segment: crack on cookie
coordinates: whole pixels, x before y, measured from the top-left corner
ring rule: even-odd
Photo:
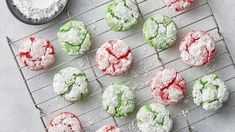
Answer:
[[[163,44],[165,45],[161,45],[164,43],[154,43],[153,40],[153,39],[157,39],[159,37],[161,36],[159,35],[164,36],[160,38],[168,38],[163,40],[165,41],[168,40],[174,41],[177,40],[171,37],[167,37],[166,34],[167,30],[168,32],[167,28],[172,22],[174,26],[175,25],[174,21],[167,17],[168,16],[162,16],[164,17],[162,21],[158,21],[154,18],[156,17],[152,17],[146,22],[149,23],[151,21],[155,23],[157,25],[158,25],[157,31],[156,34],[157,35],[146,37],[148,42],[151,43],[149,44],[155,48],[160,47],[158,48],[163,48],[168,47],[172,45],[171,43],[165,43]],[[159,32],[159,27],[160,25],[164,25],[163,26],[166,31],[164,34],[160,33]],[[144,25],[145,30],[147,27],[147,23],[145,27]]]
[[[109,48],[105,48],[105,49],[108,53],[109,55],[108,58],[110,58],[109,56],[113,56],[117,61],[116,63],[113,63],[109,61],[111,60],[107,59],[108,63],[107,67],[106,67],[103,69],[101,70],[104,72],[106,72],[108,68],[112,67],[113,72],[115,73],[116,71],[115,65],[119,65],[122,59],[130,60],[128,58],[128,57],[131,52],[130,48],[128,48],[128,51],[119,57],[116,57],[118,56],[114,53],[113,52],[113,43],[109,43],[111,42],[108,43],[111,45],[111,48],[107,47]]]
[[[135,16],[132,12],[134,11],[132,8],[127,5],[126,0],[122,0],[123,3],[121,3],[122,6],[127,8],[130,13],[131,11],[131,18],[129,18],[122,23],[119,22],[122,20],[123,20],[123,18],[116,15],[113,10],[115,9],[118,4],[120,4],[119,2],[115,1],[114,1],[110,4],[108,8],[107,13],[114,18],[116,18],[116,19],[118,22],[119,23],[117,27],[118,27],[117,31],[123,31],[127,30],[132,27],[133,27],[136,22],[137,24],[137,20],[139,16],[139,14],[136,18]],[[125,25],[130,25],[126,23],[128,23],[132,22],[129,20],[134,19],[135,19],[135,23],[134,21],[133,25],[125,27]],[[135,4],[132,1],[130,2],[133,4]],[[116,25],[115,23],[114,25]]]
[[[109,105],[105,104],[106,106],[105,105],[105,110],[111,115],[117,117],[121,117],[119,118],[125,117],[130,113],[132,112],[134,108],[131,107],[135,104],[134,101],[135,98],[131,99],[132,97],[131,95],[131,98],[125,97],[125,92],[127,92],[128,93],[130,89],[128,87],[128,90],[126,91],[123,89],[119,87],[116,87],[114,88],[118,91],[114,92],[116,94],[114,95],[116,99],[115,100],[115,104],[117,105]],[[110,110],[111,108],[111,112]]]
[[[184,96],[186,91],[185,89],[185,85],[184,87],[185,83],[183,77],[177,72],[175,71],[174,77],[172,79],[169,83],[165,84],[163,85],[165,86],[155,87],[157,86],[151,87],[152,95],[153,93],[154,97],[159,96],[161,100],[162,101],[167,104],[168,104],[172,101],[171,100],[169,97],[170,94],[165,91],[170,88],[170,87],[174,89],[176,89],[182,91],[183,96]],[[162,75],[163,74],[162,71],[164,70],[160,71],[162,73],[158,73]],[[155,90],[158,89],[159,89],[159,92]],[[170,86],[175,86],[173,87]]]
[[[157,117],[159,113],[158,113],[155,111],[153,111],[151,106],[149,105],[147,105],[146,108],[147,111],[153,114],[153,118],[152,119],[155,123],[154,122],[154,126],[159,127],[159,125],[162,129],[164,127],[162,127],[165,121],[166,116],[165,118],[165,116],[160,119],[161,120],[156,120]]]
[[[85,83],[88,83],[88,80],[85,73],[83,72],[79,72],[81,73],[75,73],[74,72],[73,77],[69,82],[65,82],[65,83],[67,86],[67,90],[63,93],[60,94],[61,97],[62,95],[65,99],[65,95],[69,94],[72,90],[74,85],[78,85],[79,88],[80,86],[80,84],[77,84],[76,81],[77,78],[83,79],[87,82]],[[85,97],[86,93],[82,93],[81,91],[80,96],[80,97],[77,98],[79,99],[83,99]]]
[[[201,36],[195,37],[194,36],[198,31],[194,31],[187,33],[185,37],[184,37],[182,41],[184,41],[184,43],[181,42],[183,46],[182,47],[184,48],[180,48],[181,55],[180,55],[182,59],[182,52],[185,51],[188,57],[182,60],[186,61],[185,62],[185,63],[191,66],[199,66],[204,65],[209,63],[214,56],[215,48],[213,48],[210,52],[207,47],[208,43],[206,41],[206,45],[205,43],[203,51],[205,50],[206,53],[206,55],[203,54],[203,56],[201,54],[200,58],[201,57],[204,57],[200,60],[197,60],[197,57],[196,57],[189,52],[189,48],[190,50],[191,46],[193,46],[199,44],[196,42],[205,41],[201,39],[203,38],[202,37],[206,36],[210,35],[209,34],[205,32],[199,31],[200,33],[198,34],[204,33],[204,34],[201,38]],[[190,42],[187,41],[187,39],[190,39]],[[209,36],[210,38],[208,39],[213,39]],[[191,60],[193,61],[193,63],[190,61]],[[191,58],[193,59],[189,59],[190,58]]]
[[[32,49],[34,44],[38,41],[40,41],[35,37],[32,36],[27,39],[30,41],[30,44],[28,44],[29,48],[28,47],[26,52],[21,52],[20,50],[20,58],[24,64],[26,66],[30,66],[30,68],[28,69],[35,70],[41,70],[46,67],[50,65],[54,62],[54,54],[55,54],[53,46],[50,42],[51,41],[49,41],[45,39],[41,39],[39,40],[44,42],[43,43],[43,44],[38,46],[37,48],[43,49],[43,54],[39,56],[38,57],[33,59],[34,56],[31,55]],[[47,64],[43,65],[41,62],[43,58],[50,57],[51,55],[51,61],[53,61]],[[52,51],[48,52],[49,48]],[[34,63],[37,61],[39,63]],[[25,47],[23,43],[24,49]],[[28,64],[32,63],[31,64],[31,65]],[[33,49],[36,50],[38,49]],[[21,48],[23,48],[22,46]]]
[[[62,45],[64,43],[65,48],[67,53],[71,53],[75,47],[76,48],[77,48],[75,52],[75,53],[79,53],[83,44],[84,44],[84,42],[89,35],[89,32],[87,31],[84,38],[83,37],[82,41],[78,44],[71,43],[67,41],[61,41]],[[73,53],[74,55],[74,52]]]
[[[216,90],[217,95],[218,93],[219,85],[214,84],[208,81],[204,81],[203,78],[203,77],[198,80],[198,81],[202,86],[200,89],[200,93],[203,94],[203,90],[207,88],[209,88],[205,86],[208,84],[209,85],[212,85],[214,88],[209,87],[211,90]],[[205,102],[206,103],[211,104],[215,102],[219,102],[222,103],[222,101],[221,101],[217,98],[215,99],[204,101],[202,100],[199,104],[199,106],[204,107]],[[215,76],[213,79],[214,81],[218,79],[218,76]],[[194,99],[197,97],[193,97]]]

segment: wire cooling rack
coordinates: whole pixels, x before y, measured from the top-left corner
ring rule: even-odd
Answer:
[[[151,79],[160,68],[167,67],[171,67],[179,71],[187,81],[187,94],[183,101],[174,106],[168,106],[172,118],[174,122],[174,126],[172,131],[196,131],[196,129],[201,129],[199,124],[218,114],[218,113],[233,109],[235,105],[232,100],[235,95],[235,89],[232,87],[235,80],[235,66],[227,46],[223,38],[219,33],[219,29],[209,4],[207,0],[198,0],[191,9],[181,12],[174,12],[167,8],[161,0],[136,0],[141,16],[139,24],[133,30],[123,33],[118,33],[111,30],[106,24],[104,17],[105,11],[108,5],[112,1],[108,0],[102,0],[87,4],[85,0],[79,1],[70,1],[67,9],[67,13],[63,13],[64,17],[59,19],[59,21],[52,24],[26,36],[15,39],[7,36],[8,43],[29,94],[35,106],[40,112],[40,118],[46,130],[50,120],[58,113],[64,111],[74,112],[81,119],[84,130],[92,132],[104,125],[111,124],[115,124],[125,132],[133,132],[138,131],[135,122],[135,116],[138,109],[143,105],[154,101],[149,89],[149,84]],[[209,32],[216,42],[217,51],[216,56],[211,64],[203,67],[190,67],[185,65],[179,58],[178,47],[179,41],[173,47],[163,50],[155,50],[144,41],[142,34],[142,26],[144,21],[152,15],[161,14],[170,16],[177,24],[179,33],[178,37],[180,41],[185,33],[194,29],[199,29]],[[97,68],[94,58],[96,50],[106,41],[113,38],[121,39],[131,46],[132,52],[134,56],[134,61],[132,69],[128,74],[120,77],[110,77],[103,74]],[[192,86],[197,78],[210,73],[217,73],[225,82],[228,86],[230,91],[230,98],[221,109],[215,112],[206,112],[193,103],[191,95]],[[54,73],[67,66],[72,66],[80,68],[88,75],[90,84],[90,94],[86,99],[81,102],[74,103],[66,102],[53,92],[52,82]],[[56,50],[56,61],[53,66],[43,71],[33,72],[27,69],[19,60],[19,56],[18,49],[21,42],[26,38],[32,35],[48,38],[53,43]],[[127,84],[134,89],[137,100],[137,109],[127,119],[120,119],[112,117],[105,112],[101,105],[101,97],[103,89],[107,86],[116,81],[123,82]],[[56,35],[58,28],[69,20],[79,20],[85,22],[93,37],[93,47],[86,55],[74,56],[68,56],[60,49]],[[76,9],[82,7],[83,11]]]

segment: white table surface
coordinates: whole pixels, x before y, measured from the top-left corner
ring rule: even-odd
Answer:
[[[0,126],[2,132],[15,132],[13,131],[22,132],[40,132],[45,131],[41,123],[39,116],[39,112],[35,108],[28,94],[14,60],[11,54],[8,46],[5,39],[5,35],[9,35],[14,38],[16,38],[19,36],[24,36],[40,29],[52,23],[40,26],[30,26],[22,23],[15,19],[11,14],[7,8],[4,1],[0,6],[0,30],[1,28],[0,37],[0,53],[2,53],[0,60],[1,64],[0,65],[1,70],[0,73],[0,81],[1,79],[0,88],[0,107],[1,105],[0,113],[0,117],[1,121]],[[235,58],[235,39],[234,35],[235,27],[235,12],[234,14],[235,0],[208,0],[221,30],[221,32],[225,39],[228,45],[233,58]],[[222,130],[226,125],[226,132],[232,132],[235,128],[234,124],[235,122],[235,110],[234,108],[228,111],[207,119],[207,121],[213,122],[214,117],[218,119],[216,121],[213,127],[213,123],[210,124],[210,127],[206,127],[207,129],[215,127],[217,123],[222,125],[217,127]],[[83,4],[90,4],[96,1],[92,0],[91,3],[87,2],[83,2]],[[201,122],[196,125],[206,125]],[[227,120],[226,124],[222,121]],[[205,130],[197,130],[200,131],[207,131]],[[222,120],[218,120],[219,117]]]

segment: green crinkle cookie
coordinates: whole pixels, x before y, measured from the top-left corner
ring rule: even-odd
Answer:
[[[102,104],[106,112],[111,115],[117,117],[122,117],[120,118],[127,117],[129,113],[133,112],[133,111],[135,107],[135,97],[134,93],[131,88],[123,84],[117,83],[111,85],[107,88],[105,90],[103,93],[102,100]]]
[[[156,49],[165,49],[171,46],[176,42],[177,34],[177,27],[175,23],[172,19],[167,16],[158,15],[150,18],[144,23],[143,31],[144,37],[147,42],[148,43]]]
[[[112,30],[117,31],[125,31],[129,30],[135,26],[133,25],[136,25],[138,21],[139,16],[139,12],[137,7],[135,3],[133,1],[129,0],[113,0],[110,5],[109,5],[107,10],[106,13],[105,17],[108,25],[109,25]]]
[[[168,132],[171,130],[173,123],[172,119],[170,117],[169,112],[164,105],[157,103],[150,103],[152,104],[145,105],[140,108],[136,116],[137,124],[138,127],[141,132]]]
[[[202,77],[197,80],[193,87],[192,95],[194,100],[194,103],[206,110],[216,110],[222,107],[222,103],[226,101],[228,98],[229,94],[228,89],[224,83],[218,76],[214,74],[210,74]]]
[[[91,41],[91,36],[89,32],[83,22],[77,21],[69,21],[69,22],[65,24],[60,28],[58,33],[57,34],[59,41],[60,44],[62,48],[67,54],[72,55],[84,54],[85,52],[89,50],[92,44]]]
[[[74,101],[81,100],[87,96],[89,92],[88,87],[88,80],[85,73],[80,70],[76,68],[70,67],[66,67],[54,75],[54,79],[53,84],[54,90],[56,94],[61,96],[67,101]]]

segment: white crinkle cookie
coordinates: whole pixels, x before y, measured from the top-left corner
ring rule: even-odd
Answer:
[[[157,103],[153,103],[151,104],[145,105],[140,108],[138,112],[136,117],[137,123],[137,125],[141,132],[168,132],[171,130],[173,122],[171,118],[170,117],[169,112],[164,105]]]
[[[107,88],[105,90],[103,93],[102,100],[102,104],[106,112],[111,115],[117,117],[127,117],[129,113],[133,112],[133,111],[135,107],[135,97],[134,93],[131,88],[123,84],[119,83],[116,83],[111,85]]]
[[[216,110],[222,107],[222,103],[226,101],[228,98],[229,94],[228,90],[226,86],[222,80],[218,78],[218,76],[214,74],[210,74],[210,75],[203,76],[203,77],[197,80],[193,87],[192,95],[193,95],[194,100],[195,104],[196,104],[206,110]]]
[[[55,93],[61,96],[67,101],[75,101],[80,100],[87,96],[88,94],[88,80],[85,73],[80,70],[76,68],[70,67],[68,67],[61,70],[57,73],[54,75],[54,79],[53,84]]]

